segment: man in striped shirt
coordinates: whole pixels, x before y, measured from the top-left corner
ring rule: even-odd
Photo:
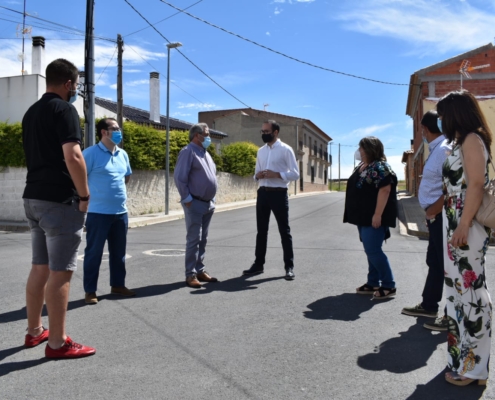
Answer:
[[[444,198],[442,187],[442,167],[447,157],[451,151],[451,147],[437,125],[438,117],[436,111],[427,111],[423,117],[421,123],[423,131],[423,140],[429,147],[429,156],[426,160],[420,185],[418,198],[421,206],[426,211],[426,221],[429,231],[429,240],[426,258],[426,262],[429,268],[422,296],[424,301],[413,307],[406,307],[402,310],[402,314],[413,316],[437,317],[439,304],[442,298],[444,279],[442,210]],[[435,330],[447,330],[447,320],[441,317],[432,322],[424,324],[424,328]]]

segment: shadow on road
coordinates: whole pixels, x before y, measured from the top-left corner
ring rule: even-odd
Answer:
[[[335,296],[331,296],[320,299],[306,306],[312,311],[305,311],[304,314],[306,318],[318,320],[324,320],[328,319],[346,321],[354,321],[360,318],[360,314],[370,310],[374,306],[392,300],[389,299],[377,301],[373,301],[371,296],[357,295],[354,293],[345,293]]]
[[[247,290],[257,289],[257,285],[262,283],[267,282],[283,279],[283,277],[274,277],[262,279],[252,280],[248,280],[249,277],[243,276],[238,277],[214,283],[209,283],[205,285],[200,289],[196,289],[191,292],[191,294],[205,294],[210,293],[215,291],[232,292],[236,292],[240,291]]]
[[[50,360],[43,358],[42,359],[26,361],[16,362],[9,362],[0,364],[0,377],[1,377],[13,372],[18,371],[37,366],[46,362]],[[0,351],[0,361],[4,360],[4,359],[25,349],[23,345],[12,348],[3,350]]]
[[[473,383],[474,384],[464,387],[457,387],[446,382],[444,376],[445,372],[449,371],[447,368],[441,372],[425,385],[418,385],[416,389],[406,400],[423,400],[427,399],[444,400],[450,400],[460,398],[464,400],[477,400],[482,398],[486,386],[479,386]]]
[[[400,336],[389,339],[376,347],[373,353],[358,357],[357,363],[360,367],[368,370],[377,371],[385,370],[391,372],[401,374],[410,372],[425,366],[428,360],[432,354],[440,344],[446,341],[446,332],[433,333],[422,326],[422,322],[418,322],[414,325],[410,326],[407,331],[398,333]]]
[[[160,285],[152,285],[139,288],[133,288],[137,297],[148,297],[167,294],[172,291],[185,287],[184,281]],[[26,308],[24,307],[20,309],[0,314],[0,324],[23,320],[27,319]],[[108,293],[104,295],[98,295],[98,301],[100,302],[106,300],[116,301],[121,300],[128,300],[136,297],[124,297]],[[85,304],[84,299],[70,301],[68,304],[68,311],[89,305]],[[42,316],[47,316],[46,306],[43,306]]]

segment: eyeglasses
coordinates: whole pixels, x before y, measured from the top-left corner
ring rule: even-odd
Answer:
[[[108,127],[108,129],[106,130],[111,131],[120,131],[120,127]]]
[[[271,131],[270,131],[260,130],[260,133],[263,134],[269,134],[273,132]]]
[[[209,137],[210,135],[210,133],[209,132],[205,133],[207,132],[201,132],[203,133],[199,133],[204,137]]]

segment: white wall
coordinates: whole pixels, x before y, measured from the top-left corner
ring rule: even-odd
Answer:
[[[42,96],[45,91],[45,78],[40,75],[26,75],[19,76],[0,78],[0,121],[7,121],[11,123],[17,122],[21,122],[24,115],[30,106],[38,100]]]
[[[131,216],[160,212],[164,211],[165,184],[164,179],[166,173],[162,170],[157,171],[134,171],[128,186],[128,209]],[[0,220],[7,221],[26,221],[23,207],[22,194],[24,190],[27,168],[0,167]],[[257,183],[250,177],[243,178],[236,175],[221,172],[217,174],[219,188],[216,197],[217,204],[227,203],[252,199],[256,198]],[[169,195],[170,197],[169,206],[170,211],[182,209],[179,202],[180,197],[173,181],[173,173],[170,177]],[[290,194],[295,193],[292,183],[289,189]]]

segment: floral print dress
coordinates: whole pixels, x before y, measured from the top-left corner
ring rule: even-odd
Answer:
[[[492,305],[485,278],[485,256],[488,246],[490,234],[490,229],[483,226],[474,220],[469,230],[467,246],[455,247],[450,244],[450,240],[462,215],[464,206],[467,185],[460,155],[460,146],[455,146],[443,166],[443,185],[445,197],[443,213],[443,221],[446,234],[444,245],[445,290],[447,305],[448,331],[448,366],[452,371],[471,379],[487,379],[491,340]],[[488,182],[488,166],[485,175],[486,182]],[[485,160],[489,159],[485,148]]]

